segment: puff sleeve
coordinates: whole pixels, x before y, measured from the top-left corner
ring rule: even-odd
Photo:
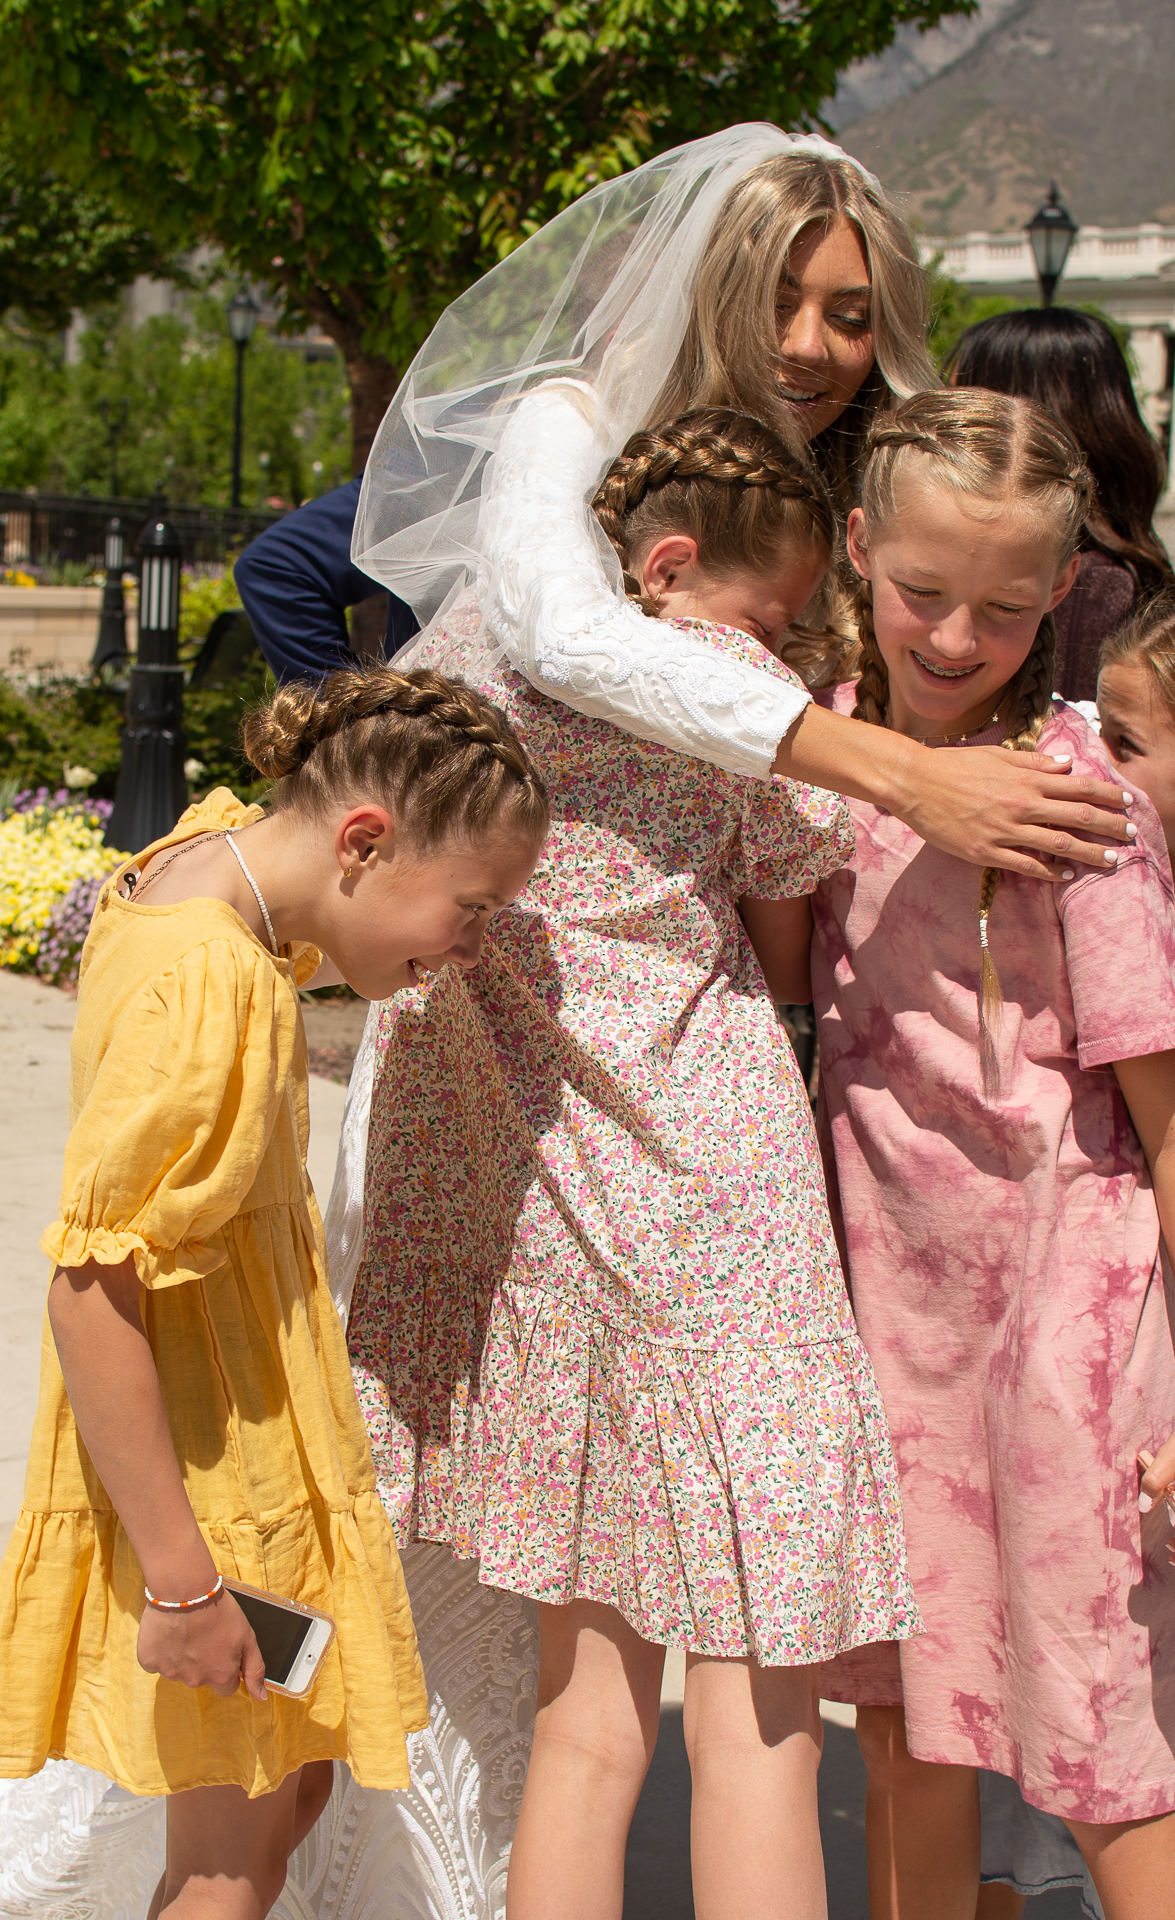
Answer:
[[[854,833],[849,808],[837,794],[773,775],[767,787],[751,786],[742,798],[740,827],[732,862],[732,880],[735,896],[777,901],[812,894],[819,882],[851,861],[854,849]]]
[[[256,1179],[289,1088],[298,1031],[298,1007],[289,983],[259,949],[256,954],[224,938],[200,944],[138,990],[106,1036],[98,1058],[75,1065],[75,1115],[66,1150],[59,1216],[42,1237],[42,1250],[61,1265],[116,1264],[132,1253],[141,1280],[147,1287],[163,1287],[211,1274],[225,1261],[221,1229],[240,1209]]]

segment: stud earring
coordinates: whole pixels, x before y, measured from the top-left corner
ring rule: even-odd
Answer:
[[[353,877],[353,867],[349,865],[345,871],[344,878],[348,880]]]

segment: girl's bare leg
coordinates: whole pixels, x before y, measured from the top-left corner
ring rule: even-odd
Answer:
[[[1171,1912],[1175,1894],[1175,1812],[1149,1820],[1109,1826],[1098,1826],[1066,1821],[1087,1864],[1108,1920],[1156,1920],[1157,1916]]]
[[[684,1703],[684,1729],[692,1776],[692,1854],[695,1915],[705,1920],[826,1920],[827,1906],[816,1789],[822,1734],[813,1668],[763,1668],[748,1660],[721,1660],[688,1655]]]
[[[334,1775],[330,1761],[308,1763],[272,1793],[251,1799],[238,1787],[198,1788],[170,1797],[167,1804],[167,1865],[148,1912],[147,1920],[264,1920],[284,1888],[289,1857],[315,1823],[329,1799]]]
[[[872,1920],[975,1920],[980,1864],[980,1826],[977,1770],[916,1761],[908,1752],[902,1708],[859,1708],[857,1712],[857,1733],[868,1776],[866,1814],[869,1895]]]
[[[1021,1920],[1026,1904],[1025,1896],[1018,1894],[1012,1887],[1000,1882],[990,1882],[980,1886],[975,1912],[975,1920]]]
[[[664,1649],[642,1640],[614,1609],[593,1602],[577,1601],[565,1606],[539,1605],[540,1669],[535,1732],[519,1821],[510,1857],[507,1894],[507,1920],[621,1920],[625,1848],[629,1827],[657,1740]]]

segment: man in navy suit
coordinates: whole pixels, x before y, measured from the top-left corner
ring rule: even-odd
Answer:
[[[282,517],[246,547],[234,566],[234,579],[262,654],[279,681],[318,678],[339,667],[355,664],[357,656],[348,633],[345,611],[379,591],[371,578],[353,565],[349,551],[362,480],[356,478]],[[419,627],[409,606],[388,593],[382,650],[387,658],[404,646]]]

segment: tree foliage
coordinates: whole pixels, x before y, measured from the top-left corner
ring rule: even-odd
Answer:
[[[934,363],[941,372],[965,330],[982,321],[1019,308],[1025,303],[1011,296],[983,292],[956,281],[942,271],[939,256],[928,268],[930,312],[929,350]],[[1130,345],[1130,328],[1114,318],[1095,302],[1077,302],[1077,310],[1088,313],[1105,324],[1118,340],[1133,376],[1137,376],[1137,366]]]
[[[159,484],[170,498],[215,504],[229,499],[235,351],[227,335],[222,292],[193,296],[182,315],[155,316],[135,327],[114,308],[94,315],[80,338],[77,364],[64,365],[57,344],[0,336],[0,486],[106,493],[112,487],[111,427],[120,425],[116,451],[119,491],[144,498]],[[246,353],[243,467],[243,504],[253,506],[275,496],[292,505],[349,477],[348,391],[339,359],[310,361],[260,327]]]
[[[109,302],[139,274],[183,276],[177,257],[163,249],[148,229],[137,226],[96,193],[72,186],[59,175],[45,169],[34,154],[0,135],[0,318],[19,322],[32,331],[61,331],[67,327],[74,311]]]
[[[735,121],[767,118],[790,128],[811,123],[846,65],[889,44],[896,26],[972,9],[967,0],[666,0],[575,0],[553,6],[526,0],[372,0],[352,9],[310,0],[0,0],[0,46],[8,110],[57,164],[175,247],[211,241],[237,269],[281,288],[290,325],[319,325],[343,351],[354,397],[355,454],[361,458],[392,385],[440,310],[475,277],[585,189],[666,148]]]

